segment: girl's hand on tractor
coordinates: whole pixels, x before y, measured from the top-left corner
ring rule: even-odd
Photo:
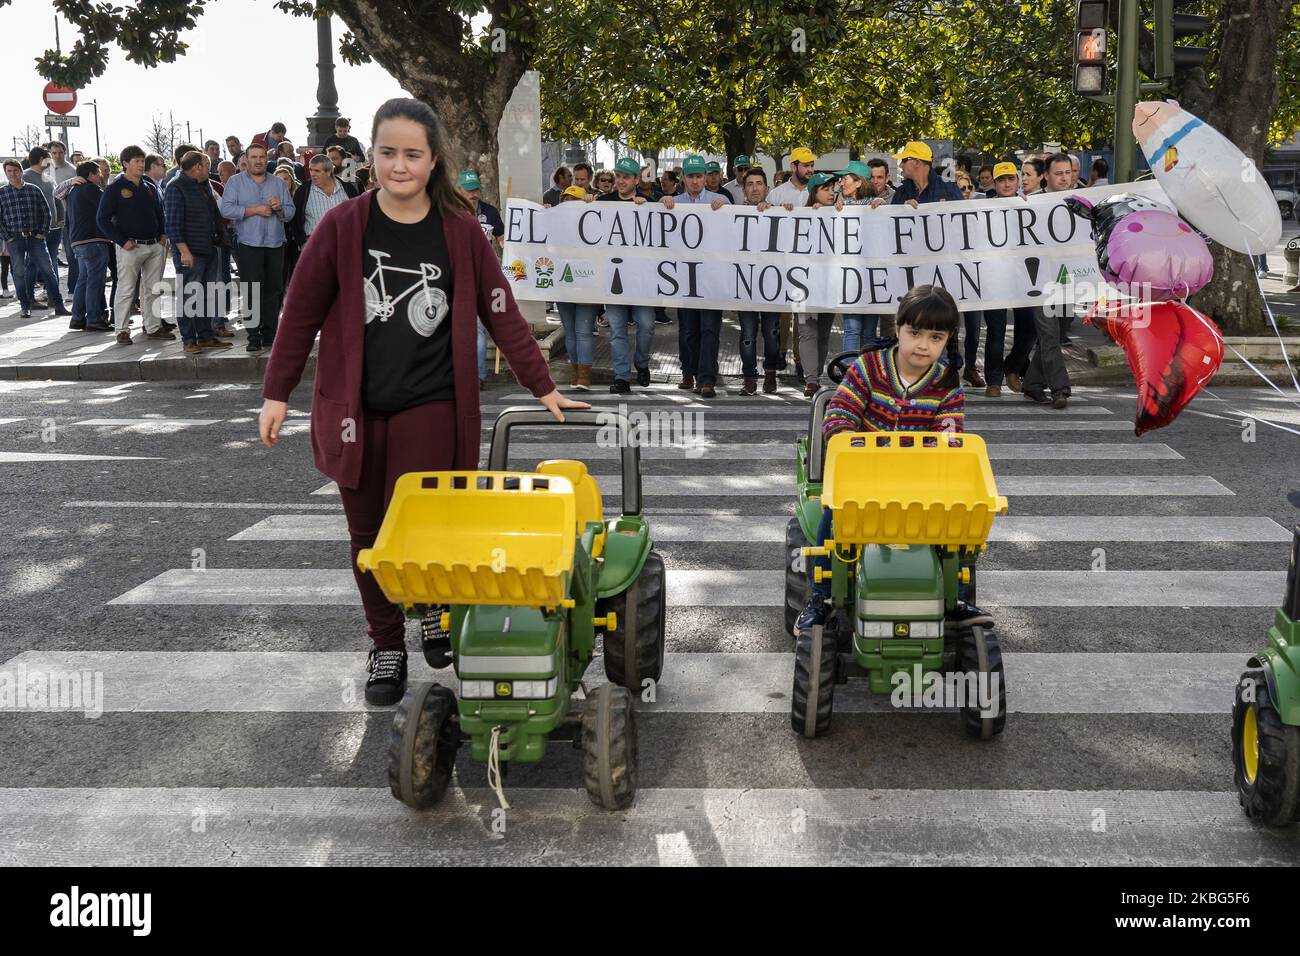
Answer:
[[[262,443],[269,448],[279,443],[280,439],[280,430],[287,416],[287,402],[265,399],[259,418],[259,430]]]
[[[576,410],[589,409],[593,407],[588,403],[575,401],[564,396],[557,390],[553,390],[552,392],[540,397],[539,401],[553,414],[557,421],[564,422],[563,409],[572,409]]]

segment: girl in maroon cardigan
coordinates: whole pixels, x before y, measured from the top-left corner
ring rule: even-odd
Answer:
[[[373,119],[374,167],[380,187],[328,210],[302,250],[293,275],[265,375],[259,428],[264,445],[277,445],[290,394],[300,380],[316,336],[320,336],[311,415],[311,444],[317,468],[338,484],[350,535],[352,565],[373,646],[367,661],[366,699],[384,706],[400,700],[406,684],[405,618],[402,609],[387,600],[373,577],[356,569],[358,551],[373,545],[398,476],[409,471],[474,469],[478,467],[480,422],[476,323],[481,320],[522,384],[562,422],[564,408],[585,409],[591,406],[561,397],[469,203],[453,188],[442,125],[434,110],[416,99],[386,101]],[[437,610],[423,624],[426,655],[449,664],[449,636],[439,627]]]

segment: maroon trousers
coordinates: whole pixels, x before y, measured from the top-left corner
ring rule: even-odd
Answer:
[[[452,469],[456,442],[456,422],[453,401],[427,403],[388,415],[365,411],[363,461],[359,486],[354,490],[339,488],[350,536],[351,565],[364,608],[368,632],[375,649],[400,649],[404,648],[405,620],[403,609],[386,598],[372,574],[358,570],[356,558],[362,549],[373,546],[399,476],[408,472]]]

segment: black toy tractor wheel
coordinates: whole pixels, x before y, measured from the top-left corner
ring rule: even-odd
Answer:
[[[622,810],[630,807],[635,798],[637,786],[637,733],[632,696],[626,688],[606,684],[596,687],[588,697],[581,719],[581,739],[583,754],[584,785],[592,802],[606,810]]]
[[[645,679],[658,681],[662,675],[665,651],[666,575],[664,563],[660,555],[651,550],[637,578],[624,592],[600,602],[603,613],[615,612],[617,629],[604,631],[604,664],[608,680],[637,694],[641,693]]]
[[[820,625],[800,632],[796,641],[794,678],[791,701],[792,728],[806,738],[815,738],[828,732],[832,715],[837,659],[836,641]]]
[[[808,559],[802,556],[801,549],[809,544],[804,534],[798,518],[792,517],[787,524],[785,544],[785,597],[784,622],[787,635],[794,637],[796,620],[808,601],[810,589],[809,578],[806,569]]]
[[[412,809],[429,810],[443,798],[450,781],[460,740],[459,728],[456,722],[457,707],[455,695],[449,688],[435,683],[417,685],[408,691],[396,710],[390,739],[388,776],[392,795]]]
[[[1261,668],[1245,671],[1237,685],[1232,710],[1232,747],[1234,766],[1234,779],[1242,806],[1249,817],[1270,826],[1285,826],[1300,818],[1300,728],[1283,723],[1273,701],[1265,672]]]
[[[958,646],[957,669],[967,674],[974,673],[977,677],[978,700],[968,701],[961,709],[961,718],[967,734],[982,740],[990,739],[1004,731],[1006,720],[1006,690],[1000,642],[992,629],[976,625],[962,635]],[[987,712],[980,707],[978,696],[987,693],[991,700]]]

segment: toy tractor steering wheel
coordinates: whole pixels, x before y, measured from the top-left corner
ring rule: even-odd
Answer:
[[[855,350],[841,352],[835,356],[827,363],[827,375],[831,382],[837,385],[841,383],[848,369],[857,359],[861,353]]]

